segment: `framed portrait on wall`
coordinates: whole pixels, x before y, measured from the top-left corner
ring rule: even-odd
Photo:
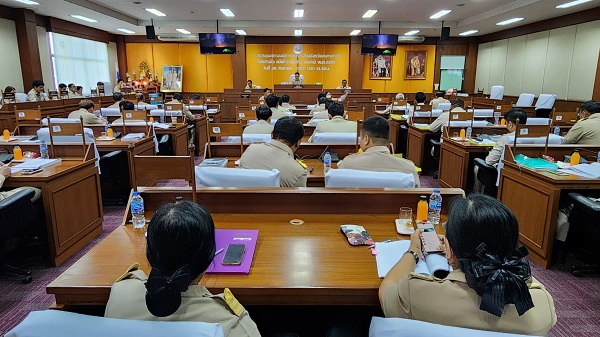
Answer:
[[[182,65],[164,65],[162,71],[161,92],[182,92]]]
[[[426,69],[427,51],[406,51],[406,58],[405,60],[406,64],[405,75],[405,79],[424,80],[426,79]]]
[[[371,58],[371,66],[370,79],[374,80],[378,79],[387,80],[391,80],[392,68],[392,55],[377,55],[376,57],[374,54]]]

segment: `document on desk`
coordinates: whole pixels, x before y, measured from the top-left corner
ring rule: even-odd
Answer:
[[[146,135],[143,133],[128,133],[128,134],[122,137],[121,139],[127,141],[133,140],[137,140],[142,138]]]
[[[153,123],[154,128],[163,129],[168,129],[172,127],[172,125],[171,124],[155,122],[156,123]]]
[[[558,170],[567,173],[588,178],[600,179],[600,163],[592,163],[590,164],[582,164],[576,165],[563,169]]]
[[[419,123],[414,123],[413,126],[418,129],[423,130],[428,130],[429,128],[429,124]]]
[[[41,169],[53,165],[57,164],[61,162],[61,158],[49,159],[44,159],[39,158],[35,159],[28,160],[20,164],[11,167],[11,174],[17,173],[25,170],[29,170],[31,171]]]
[[[400,241],[382,242],[378,242],[375,244],[375,248],[378,252],[376,259],[378,274],[379,278],[384,278],[387,274],[398,262],[409,248],[410,240],[398,240]],[[430,254],[424,259],[420,259],[413,272],[426,275],[432,275],[439,278],[444,278],[447,274],[453,270],[445,256],[438,254]]]
[[[257,243],[258,235],[259,230],[226,229],[215,229],[216,251],[223,249],[224,252],[216,256],[206,271],[206,274],[241,274],[246,275],[249,273]],[[241,265],[225,265],[221,263],[225,255],[225,252],[230,244],[242,244],[246,246]]]

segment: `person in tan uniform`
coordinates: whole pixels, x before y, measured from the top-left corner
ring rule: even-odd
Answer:
[[[260,336],[258,329],[243,306],[238,302],[228,288],[221,294],[211,294],[204,285],[199,284],[203,274],[213,261],[216,249],[214,223],[209,213],[198,204],[186,200],[178,203],[164,205],[153,216],[148,227],[147,234],[146,255],[151,268],[149,276],[136,268],[140,265],[136,262],[113,284],[105,312],[105,317],[113,318],[156,321],[191,321],[221,324],[226,337],[253,337]]]
[[[398,172],[410,174],[414,175],[415,187],[420,187],[420,180],[415,166],[411,161],[393,156],[390,152],[387,146],[389,143],[389,123],[385,118],[378,116],[373,116],[368,118],[363,122],[360,137],[359,145],[363,152],[348,156],[342,161],[338,162],[338,168],[369,171],[386,172]]]
[[[144,95],[143,93],[140,93],[136,94],[136,100],[135,105],[137,109],[145,109],[146,106],[151,105],[145,102],[144,101]]]
[[[413,273],[415,265],[422,257],[420,230],[411,235],[411,242],[408,250],[382,281],[379,291],[379,298],[385,317],[396,317],[420,320],[443,325],[518,334],[547,336],[557,319],[552,297],[545,288],[532,277],[530,267],[526,258],[527,248],[518,248],[519,226],[514,214],[504,205],[494,198],[480,194],[471,194],[467,197],[455,199],[450,206],[448,220],[445,225],[446,237],[441,237],[443,244],[438,248],[444,252],[454,270],[443,279]]]
[[[106,122],[101,118],[94,114],[95,105],[92,101],[87,99],[84,99],[79,102],[79,110],[74,111],[69,114],[68,118],[76,119],[83,118],[83,124],[103,124]]]
[[[264,88],[263,91],[263,96],[259,97],[259,101],[265,101],[266,97],[269,97],[267,96],[271,95],[271,89],[269,88]]]
[[[430,101],[430,105],[432,108],[433,109],[438,109],[440,103],[450,103],[450,101],[444,98],[445,92],[444,92],[438,91],[440,92],[436,92],[436,98]]]
[[[270,124],[269,119],[271,117],[272,113],[271,109],[265,106],[261,106],[256,109],[256,114],[257,122],[244,128],[243,134],[270,134],[274,131],[274,126]]]
[[[290,104],[290,96],[286,94],[283,94],[280,99],[281,99],[281,107],[285,109],[292,110],[297,108],[295,106]]]
[[[309,139],[309,142],[312,142],[315,133],[348,133],[357,132],[357,123],[353,121],[349,121],[344,119],[344,108],[343,104],[339,103],[333,103],[328,107],[328,112],[330,120],[318,123],[313,134]]]
[[[123,101],[124,100],[123,95],[123,94],[119,92],[116,92],[112,95],[114,103],[106,108],[119,108],[119,103]]]
[[[325,103],[328,101],[325,94],[324,93],[320,93],[318,96],[317,101],[318,105],[310,110],[309,115],[313,115],[317,112],[321,111],[325,111],[328,109],[325,107]]]
[[[286,116],[290,116],[290,112],[279,107],[279,98],[275,95],[269,95],[266,99],[266,105],[271,109],[272,113],[272,114],[271,118],[276,120]]]
[[[136,109],[134,104],[132,103],[134,102],[123,100],[125,101],[120,102],[119,104],[119,108],[121,112],[125,111],[129,111],[134,110]],[[119,118],[115,120],[110,124],[117,125],[123,125],[123,117],[119,117]]]
[[[331,101],[326,101],[325,106],[325,110],[322,111],[318,111],[313,114],[311,119],[305,124],[308,125],[316,125],[316,124],[326,120],[329,120],[330,116],[328,111],[330,106],[335,102]]]
[[[79,98],[84,97],[77,92],[77,87],[75,84],[71,83],[68,86],[68,98]]]
[[[526,124],[527,118],[527,113],[523,109],[519,108],[513,108],[505,113],[504,118],[506,122],[506,127],[509,132],[501,136],[496,143],[485,159],[486,163],[490,165],[497,166],[500,160],[501,156],[506,144],[509,137],[514,137],[514,133],[518,124]],[[477,174],[478,166],[475,166],[475,174]]]
[[[457,98],[452,101],[450,111],[445,111],[440,114],[429,126],[429,131],[434,132],[439,132],[443,126],[447,126],[449,121],[451,112],[465,112],[464,107],[464,102],[461,98]]]
[[[34,80],[32,83],[32,88],[27,94],[26,102],[44,101],[48,101],[49,99],[47,95],[44,91],[44,87],[45,85],[43,81],[39,80]]]
[[[299,148],[304,132],[304,128],[301,122],[291,116],[287,116],[282,118],[278,119],[274,127],[272,139],[269,143],[260,142],[256,142],[250,145],[242,155],[240,159],[240,168],[269,170],[276,169],[280,171],[280,183],[281,187],[306,187],[307,177],[307,171],[301,164],[294,159],[294,152]]]
[[[183,98],[182,94],[178,93],[175,93],[172,100],[164,104],[182,104],[183,106],[183,113],[188,121],[193,121],[195,120],[195,116],[191,113],[188,107],[183,104]]]
[[[583,119],[575,124],[564,137],[563,144],[581,144],[600,145],[600,102],[592,101],[587,101],[580,106],[580,115]]]

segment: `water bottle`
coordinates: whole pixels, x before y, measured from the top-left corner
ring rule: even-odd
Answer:
[[[133,227],[136,228],[143,228],[145,225],[144,207],[144,203],[143,199],[140,195],[139,192],[135,191],[132,198],[131,203],[131,208]]]
[[[103,117],[104,123],[104,130],[107,135],[108,135],[109,123],[106,117]]]
[[[433,194],[430,196],[429,201],[428,215],[427,219],[429,223],[438,224],[440,221],[440,216],[442,205],[442,197],[439,189],[434,189]]]
[[[494,118],[494,125],[499,125],[499,118],[500,117],[496,116]]]
[[[471,139],[472,132],[472,128],[469,126],[466,131],[466,137],[467,139]]]
[[[554,135],[560,136],[560,127],[558,126],[556,126],[553,131]]]
[[[331,155],[329,151],[327,151],[324,156],[323,158],[324,168],[324,172],[325,174],[331,169],[332,159]]]
[[[48,151],[48,147],[45,141],[42,140],[40,146],[40,158],[43,159],[48,159],[49,157]]]

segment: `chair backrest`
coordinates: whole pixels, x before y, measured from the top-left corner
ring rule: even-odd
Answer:
[[[15,112],[16,126],[14,130],[14,134],[21,134],[21,128],[24,126],[34,126],[38,128],[42,126],[42,116],[40,106],[36,109],[18,109],[16,104],[15,106]]]
[[[176,112],[183,111],[183,104],[181,103],[168,103],[163,105],[163,108],[165,112],[165,116],[168,112],[173,112],[178,111]]]
[[[357,140],[357,133],[332,133],[328,132],[326,133],[315,133],[313,136],[313,143],[318,144],[336,145],[339,144],[356,144]]]
[[[547,124],[535,124],[531,125],[527,124],[524,125],[517,122],[514,139],[513,146],[513,150],[516,155],[516,145],[519,138],[545,138],[545,147],[544,154],[546,154],[548,145],[551,125],[551,120],[548,119]]]
[[[114,117],[121,117],[121,112],[119,108],[102,108],[100,109],[102,116],[107,117],[111,116]]]
[[[441,325],[418,320],[398,318],[389,318],[373,317],[371,323],[369,331],[369,337],[387,337],[408,336],[431,337],[443,336],[446,337],[532,337],[525,335],[476,330],[465,328]]]
[[[526,125],[547,125],[551,124],[551,119],[549,118],[533,117],[529,117],[531,118],[527,118]]]
[[[191,187],[194,201],[196,201],[196,187],[194,167],[193,149],[190,155],[186,156],[143,156],[133,155],[133,151],[129,152],[131,167],[131,181],[136,191],[138,190],[138,180],[151,181],[162,179],[179,179],[188,181]],[[135,147],[132,143],[129,147]],[[150,187],[144,187],[150,189]]]
[[[16,94],[14,93],[5,93],[1,88],[0,90],[2,93],[2,104],[16,103]]]
[[[351,121],[364,120],[364,111],[346,111],[345,114],[345,119]]]
[[[448,122],[446,126],[448,127],[452,126],[456,126],[473,127],[474,112],[450,112],[449,114],[449,118]]]
[[[204,101],[201,99],[189,99],[189,105],[192,106],[202,106],[204,105]]]
[[[218,97],[214,96],[206,96],[204,102],[205,100],[205,104],[218,104],[219,100],[218,101]]]
[[[533,105],[534,98],[535,98],[534,94],[527,93],[524,93],[520,94],[515,106],[520,107],[529,107]]]
[[[120,335],[124,331],[134,331],[146,337],[156,337],[172,335],[174,333],[180,336],[199,337],[224,337],[222,326],[216,323],[194,322],[186,322],[150,321],[117,319],[85,315],[56,310],[46,310],[44,311],[31,311],[24,320],[5,335],[11,337],[74,337],[79,336],[96,337]]]
[[[449,111],[451,107],[451,103],[439,103],[438,105],[438,109],[442,110],[443,111]]]
[[[210,137],[218,137],[239,136],[241,141],[240,144],[240,157],[244,151],[243,144],[243,127],[241,123],[207,123],[208,135],[209,139],[207,143],[207,148],[208,154],[207,158],[211,158],[211,144]]]
[[[256,142],[263,142],[268,143],[272,139],[271,134],[252,134],[246,133],[244,134],[243,143],[246,144],[250,144]],[[241,137],[237,136],[231,136],[227,137],[227,143],[232,143],[237,144],[241,142]]]
[[[414,188],[415,186],[414,176],[410,174],[398,172],[381,172],[341,169],[330,169],[325,175],[325,187],[356,188]]]
[[[292,83],[295,79],[295,74],[291,74],[293,75],[290,75],[289,79],[289,83]],[[299,76],[300,80],[304,81],[304,75],[300,74]]]
[[[390,98],[389,96],[385,96],[383,97],[377,97],[376,101],[378,104],[383,103],[388,103],[390,102]]]
[[[574,123],[577,121],[578,117],[578,113],[576,112],[561,112],[553,111],[552,116],[553,125],[567,125],[570,123]]]
[[[237,112],[236,117],[236,121],[237,123],[241,123],[243,125],[250,125],[249,121],[253,120],[255,121],[257,120],[256,113],[255,111],[238,109]]]
[[[89,146],[86,146],[86,139],[83,126],[83,119],[81,116],[79,120],[71,119],[73,120],[63,119],[54,119],[48,117],[48,127],[50,139],[51,147],[51,155],[54,159],[55,157],[54,137],[66,137],[70,136],[77,137],[81,137],[82,145],[82,157],[84,161],[88,156],[90,150]]]
[[[249,169],[232,168],[212,167],[195,167],[197,187],[280,187],[280,172],[275,169],[271,170]]]
[[[503,99],[504,90],[504,86],[492,86],[490,92],[490,99],[500,100]]]
[[[149,126],[150,125],[146,124],[147,112],[146,110],[122,110],[123,132],[124,134],[128,134],[131,130],[128,131],[127,128],[129,126],[139,126],[143,123],[147,125],[145,133],[147,136],[149,133]]]
[[[405,100],[393,100],[393,106],[396,107],[405,106],[407,105],[407,101]]]
[[[535,105],[536,110],[539,109],[552,109],[554,105],[556,99],[556,95],[552,94],[540,94],[537,101]]]

